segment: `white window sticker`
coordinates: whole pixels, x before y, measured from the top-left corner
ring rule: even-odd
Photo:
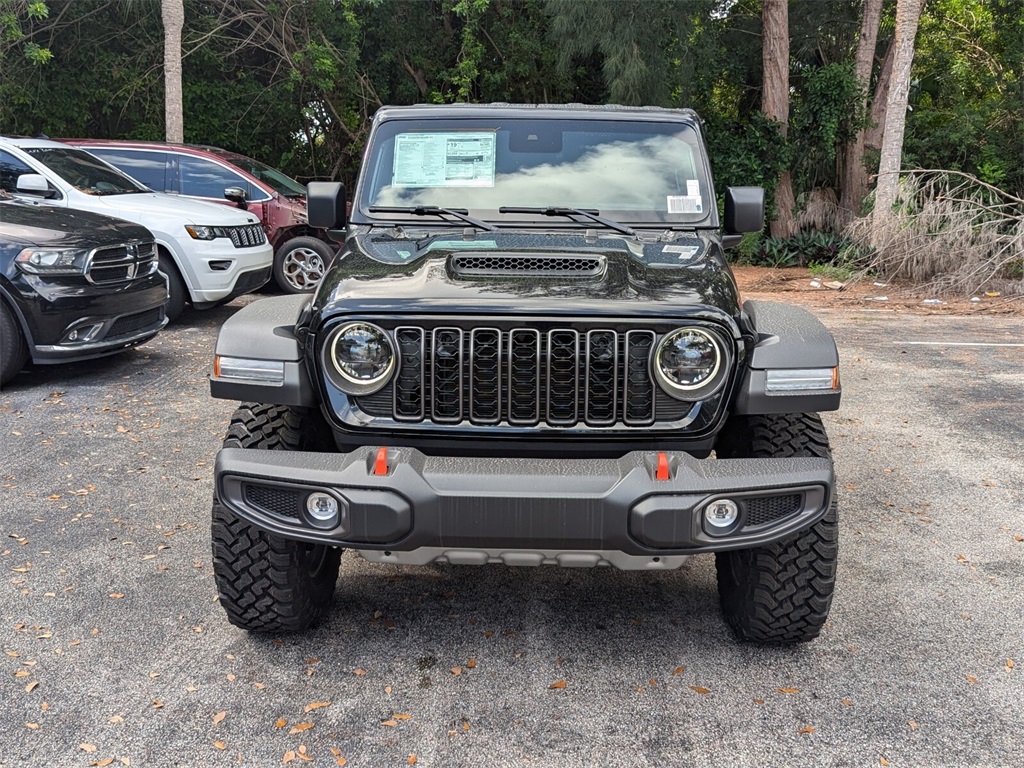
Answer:
[[[495,133],[469,133],[459,132],[455,133],[414,133],[398,135],[395,140],[393,185],[397,187],[493,187],[495,171]]]
[[[699,181],[691,179],[687,181],[687,195],[691,196],[700,197],[700,188]]]
[[[702,199],[700,195],[689,195],[685,196],[667,196],[667,209],[669,214],[697,214],[702,213]]]

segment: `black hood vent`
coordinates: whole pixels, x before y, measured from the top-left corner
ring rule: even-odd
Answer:
[[[599,277],[605,272],[606,264],[604,257],[595,255],[532,254],[511,253],[462,253],[451,256],[450,267],[453,274],[459,276],[572,277]]]

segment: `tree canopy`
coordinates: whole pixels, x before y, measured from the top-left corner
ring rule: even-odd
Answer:
[[[705,118],[718,184],[762,184],[772,190],[781,173],[789,171],[798,204],[817,188],[840,189],[845,147],[869,121],[868,101],[882,75],[894,28],[895,0],[884,1],[870,84],[859,83],[853,70],[864,0],[789,0],[789,125],[786,135],[762,113],[762,0],[654,0],[630,3],[590,0],[186,0],[182,44],[185,141],[223,146],[280,167],[299,178],[355,178],[370,116],[383,104],[466,101],[622,103],[693,107]],[[62,137],[164,139],[163,28],[158,0],[0,0],[0,125],[6,133]],[[928,0],[919,27],[906,127],[903,167],[947,168],[967,172],[1021,196],[1024,192],[1024,111],[1021,70],[1024,54],[1024,4],[1017,0]],[[867,168],[877,168],[877,153],[868,141]]]

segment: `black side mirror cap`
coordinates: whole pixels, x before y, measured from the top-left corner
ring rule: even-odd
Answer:
[[[728,187],[725,194],[724,217],[724,232],[728,235],[749,233],[762,231],[764,227],[764,190],[760,187]]]
[[[309,225],[315,228],[327,230],[329,238],[341,243],[344,239],[344,231],[347,225],[346,190],[344,184],[337,182],[309,182],[307,186],[307,217]]]

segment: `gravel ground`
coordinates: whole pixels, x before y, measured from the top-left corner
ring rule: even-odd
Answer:
[[[234,405],[209,398],[206,377],[217,327],[241,304],[187,316],[148,345],[110,359],[71,366],[31,368],[0,394],[0,655],[0,765],[260,766],[290,764],[377,766],[557,765],[562,766],[1019,766],[1024,704],[1024,503],[1021,429],[1024,347],[952,347],[903,344],[908,341],[1020,342],[1020,320],[827,311],[820,315],[838,337],[844,368],[844,409],[826,416],[839,474],[842,529],[840,572],[830,623],[817,641],[792,650],[741,646],[732,641],[718,611],[713,558],[700,557],[673,573],[455,567],[400,568],[371,565],[346,552],[334,608],[326,624],[301,636],[253,637],[230,626],[215,600],[208,528],[212,462]]]

